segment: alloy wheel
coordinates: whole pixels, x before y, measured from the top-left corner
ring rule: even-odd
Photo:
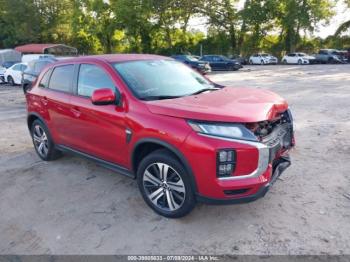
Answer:
[[[49,150],[48,145],[48,139],[46,134],[42,127],[39,125],[35,125],[34,128],[33,132],[33,136],[34,144],[36,148],[38,153],[43,157],[46,157],[48,153]]]
[[[183,204],[185,200],[186,192],[185,186],[183,181],[180,175],[175,169],[168,165],[164,163],[157,162],[150,165],[145,169],[143,177],[143,185],[145,192],[147,196],[153,204],[158,208],[164,211],[174,211],[179,209]]]

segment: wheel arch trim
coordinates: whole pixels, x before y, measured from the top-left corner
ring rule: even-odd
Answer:
[[[174,146],[162,140],[155,138],[142,138],[135,143],[132,150],[131,159],[131,163],[133,171],[136,175],[137,171],[138,170],[134,170],[135,153],[136,153],[137,148],[143,144],[147,143],[151,143],[156,144],[165,148],[178,157],[189,175],[191,185],[195,192],[198,192],[197,184],[191,167],[189,163],[183,154]]]
[[[38,118],[47,128],[47,124],[43,117],[38,114],[39,113],[34,112],[30,112],[29,114],[28,112],[27,119],[27,126],[30,131],[31,126],[30,128],[29,123],[29,121],[31,117],[35,117]]]

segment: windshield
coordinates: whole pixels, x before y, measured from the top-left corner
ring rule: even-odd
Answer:
[[[168,98],[166,99],[191,95],[206,89],[215,89],[215,86],[201,75],[180,62],[169,60],[145,60],[141,61],[132,61],[112,64],[134,94],[137,98],[145,100],[154,100]]]
[[[298,55],[301,57],[306,56],[306,54],[304,53],[299,53]]]
[[[261,54],[261,56],[265,57],[269,56],[269,54]]]

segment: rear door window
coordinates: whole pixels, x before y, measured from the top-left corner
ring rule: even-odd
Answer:
[[[59,66],[55,67],[51,76],[49,85],[49,89],[51,89],[66,92],[71,92],[72,88],[72,82],[74,74],[74,65],[62,65],[64,66]]]
[[[18,64],[14,66],[13,69],[15,71],[20,71],[21,69],[21,64]]]
[[[113,90],[115,90],[114,84],[109,75],[101,68],[95,65],[89,64],[81,64],[79,72],[78,81],[78,95],[87,97],[91,97],[93,91],[98,89],[105,88],[109,88]]]

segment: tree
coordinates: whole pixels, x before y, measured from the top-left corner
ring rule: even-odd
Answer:
[[[313,32],[318,22],[322,20],[328,20],[334,14],[332,10],[333,2],[329,0],[282,0],[275,2],[278,8],[278,12],[277,16],[282,29],[280,35],[281,39],[284,43],[284,48],[288,51],[294,51],[300,41],[300,31],[302,30],[305,32]]]
[[[345,22],[340,25],[336,31],[334,35],[335,36],[337,37],[338,36],[342,33],[350,29],[350,20],[349,20]],[[349,9],[350,7],[350,0],[345,0],[345,5],[346,3]]]

